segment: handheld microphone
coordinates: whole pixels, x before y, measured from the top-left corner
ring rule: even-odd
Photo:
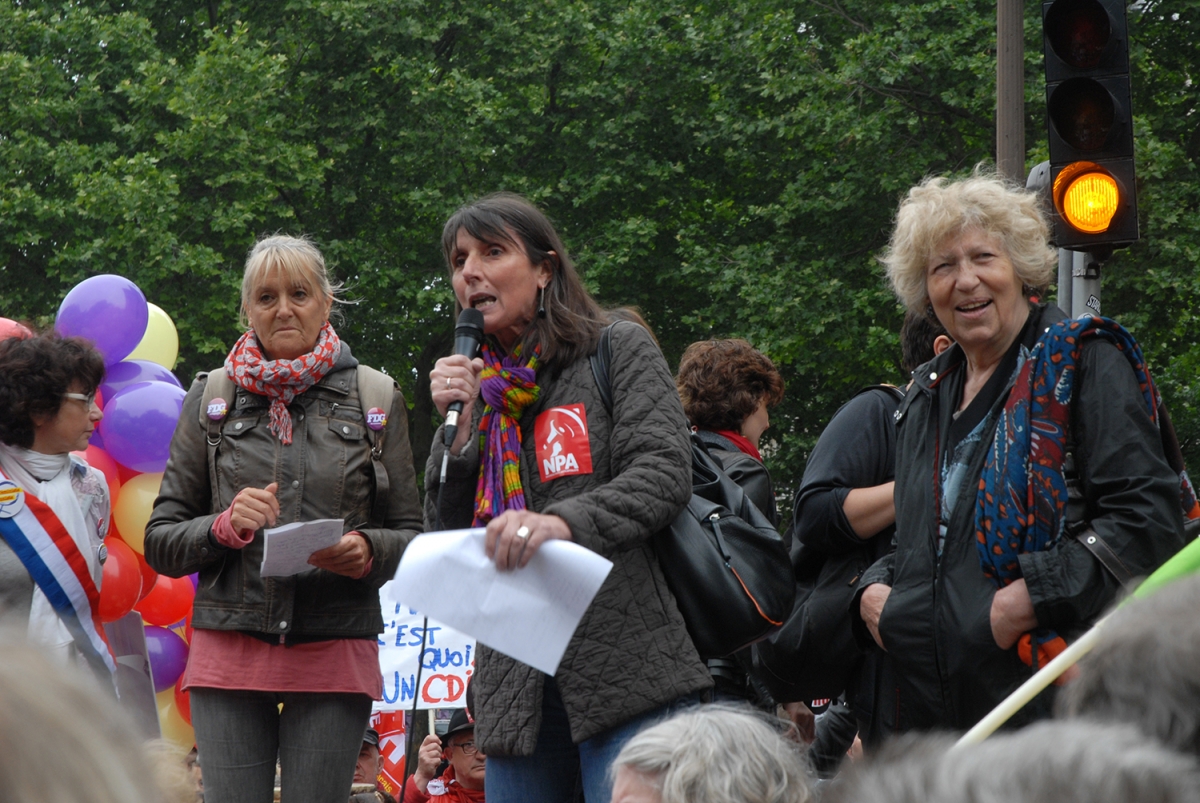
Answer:
[[[464,308],[458,318],[455,333],[454,354],[465,356],[469,359],[474,359],[478,355],[484,334],[483,330],[484,316],[477,308]],[[464,405],[462,401],[455,401],[449,405],[445,422],[444,439],[447,450],[452,445],[457,433],[458,419]]]

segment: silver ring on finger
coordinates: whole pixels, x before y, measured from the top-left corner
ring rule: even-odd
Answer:
[[[524,540],[528,538],[530,534],[530,529],[526,526],[522,524],[517,530],[515,534],[518,538]]]
[[[452,385],[452,378],[447,376],[446,381],[446,388],[447,390],[451,389]]]

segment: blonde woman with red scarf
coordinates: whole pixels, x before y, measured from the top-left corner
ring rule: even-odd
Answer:
[[[568,539],[613,561],[614,567],[584,615],[553,677],[479,644],[473,681],[476,747],[487,755],[487,797],[490,803],[573,801],[581,788],[586,803],[607,803],[612,795],[608,769],[621,746],[641,728],[712,685],[691,641],[649,541],[653,534],[669,524],[690,497],[690,450],[686,422],[665,360],[648,331],[627,319],[612,325],[611,408],[605,406],[593,377],[590,360],[609,317],[586,291],[557,232],[542,212],[520,196],[496,193],[459,209],[443,228],[443,245],[458,306],[480,309],[484,320],[483,358],[452,356],[439,360],[431,374],[432,399],[443,416],[452,402],[464,403],[458,435],[447,453],[439,428],[426,471],[426,521],[447,528],[485,526],[487,551],[501,571],[521,571],[546,540]],[[438,487],[443,456],[447,457],[446,486]]]
[[[281,768],[282,798],[289,802],[345,803],[373,699],[381,699],[377,635],[384,630],[377,589],[393,576],[404,547],[422,528],[407,428],[406,407],[399,389],[376,372],[361,367],[328,321],[336,297],[319,250],[307,239],[276,235],[257,242],[247,259],[242,286],[241,312],[250,325],[216,373],[199,376],[187,395],[145,541],[145,558],[158,572],[177,577],[199,571],[193,618],[194,633],[183,684],[191,692],[191,708],[207,795],[224,803],[268,803],[273,797],[276,755]],[[311,555],[306,570],[286,577],[261,577],[264,528],[322,519],[342,519],[344,533],[336,544]],[[392,389],[385,408],[364,409],[361,381],[378,388],[381,380]]]

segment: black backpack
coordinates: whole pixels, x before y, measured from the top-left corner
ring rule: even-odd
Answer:
[[[791,608],[795,589],[786,544],[764,514],[746,497],[742,489],[730,478],[695,435],[691,435],[693,491],[690,501],[668,528],[653,536],[653,544],[661,567],[699,654],[705,658],[724,657],[768,636],[782,624]],[[601,399],[611,415],[613,404],[609,367],[611,360],[611,331],[615,323],[604,328],[597,351],[591,358],[591,367]]]

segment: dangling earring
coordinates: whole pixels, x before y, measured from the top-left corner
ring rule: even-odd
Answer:
[[[540,287],[539,305],[537,311],[538,318],[543,319],[547,318],[547,314],[544,303],[545,286]]]

